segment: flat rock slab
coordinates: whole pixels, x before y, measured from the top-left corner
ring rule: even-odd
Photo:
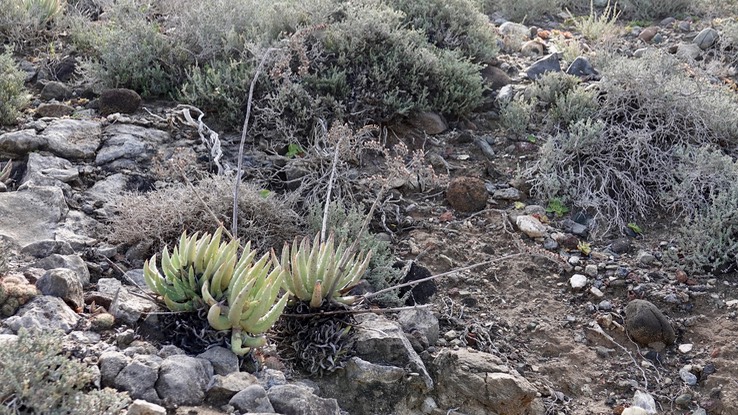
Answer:
[[[61,119],[53,121],[43,132],[42,135],[47,141],[46,146],[49,151],[61,157],[69,159],[89,159],[93,158],[102,141],[102,130],[99,122],[86,120]]]
[[[38,150],[45,146],[47,141],[46,138],[38,135],[37,134],[35,129],[26,129],[23,130],[11,132],[0,135],[0,155],[4,158],[19,158],[23,157],[30,152]]]
[[[22,191],[0,193],[0,234],[5,235],[11,238],[22,247],[35,242],[55,239],[55,232],[60,222],[64,220],[67,214],[68,210],[62,190],[57,187],[33,187]]]
[[[56,330],[61,330],[66,333],[71,332],[77,324],[80,318],[61,298],[52,296],[42,296],[36,297],[20,308],[16,315],[6,319],[4,324],[16,333],[22,328],[31,331],[37,331],[46,332]]]

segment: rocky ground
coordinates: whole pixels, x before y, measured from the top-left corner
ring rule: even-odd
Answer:
[[[101,383],[157,405],[137,401],[127,413],[163,413],[162,405],[177,413],[230,413],[336,414],[346,411],[353,414],[738,414],[738,346],[736,342],[738,295],[734,273],[719,276],[688,274],[668,262],[666,254],[675,248],[672,222],[668,218],[643,225],[645,232],[590,240],[587,217],[571,213],[558,216],[527,197],[525,184],[514,180],[519,166],[536,157],[538,143],[507,140],[497,127],[494,111],[449,126],[437,116],[429,116],[405,135],[433,132],[424,147],[434,165],[449,169],[450,187],[422,193],[399,188],[394,195],[406,225],[391,237],[398,259],[415,262],[436,274],[459,270],[436,280],[437,290],[428,306],[400,312],[360,315],[356,357],[333,376],[306,379],[286,369],[268,348],[258,370],[249,370],[226,348],[213,348],[195,357],[153,335],[162,323],[159,306],[135,286],[144,286],[135,250],[105,243],[105,222],[110,218],[112,201],[128,190],[144,190],[151,185],[150,168],[158,154],[180,147],[191,147],[206,160],[208,150],[177,104],[141,102],[132,91],[113,90],[91,100],[74,97],[72,87],[62,82],[38,81],[34,104],[21,125],[0,134],[0,162],[12,158],[14,166],[0,196],[0,233],[13,256],[2,281],[4,287],[34,284],[43,295],[31,299],[18,295],[19,309],[6,300],[1,330],[10,335],[22,328],[63,329],[75,355],[99,367]],[[561,69],[548,40],[552,29],[567,29],[554,21],[538,28],[497,22],[504,39],[519,35],[526,39],[499,56],[499,65],[485,73],[498,94],[521,88],[544,71]],[[615,40],[620,53],[639,55],[646,48],[659,48],[697,60],[709,58],[712,33],[705,22],[668,20],[644,29],[633,27]],[[581,60],[571,71],[596,83],[596,68]],[[39,79],[40,68],[26,61],[30,81]]]

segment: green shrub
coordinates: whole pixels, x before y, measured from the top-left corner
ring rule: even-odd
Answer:
[[[674,195],[684,181],[683,175],[692,173],[694,169],[686,165],[682,153],[691,153],[695,148],[730,149],[738,143],[738,121],[729,115],[738,111],[738,100],[725,89],[688,76],[672,57],[657,51],[639,59],[613,58],[602,65],[603,80],[598,84],[597,102],[598,106],[591,119],[577,121],[542,146],[540,160],[527,172],[533,179],[533,192],[543,199],[561,197],[593,215],[601,227],[594,233],[601,235],[613,225],[621,230],[630,222],[642,223],[640,219],[650,217],[655,211],[673,209],[688,216],[694,215],[694,208],[688,208],[681,200],[701,200],[700,205],[712,199],[701,193],[699,186],[687,186],[677,199]],[[731,175],[720,180],[733,180]]]
[[[71,37],[76,47],[90,56],[81,62],[80,70],[87,81],[98,89],[105,88],[123,87],[133,89],[145,96],[164,96],[174,93],[183,76],[182,69],[188,61],[182,50],[171,39],[162,32],[162,28],[154,19],[152,6],[140,0],[124,0],[116,3],[107,12],[109,18],[104,21],[90,22],[80,18],[70,23]]]
[[[17,46],[36,46],[42,44],[44,39],[52,34],[46,29],[52,25],[64,9],[64,3],[60,0],[1,0],[0,5],[0,44],[8,42]]]
[[[547,14],[551,15],[560,12],[563,2],[559,0],[487,0],[488,3],[492,2],[491,6],[484,7],[488,10],[501,11],[504,17],[512,21],[519,22],[535,22]]]
[[[537,99],[538,103],[544,106],[549,106],[554,103],[562,96],[566,94],[581,82],[578,77],[561,72],[547,72],[526,89],[525,94],[527,97]]]
[[[500,116],[500,124],[505,129],[506,133],[515,138],[519,139],[526,135],[534,113],[537,103],[535,98],[528,100],[523,95],[519,95],[508,101],[501,103]]]
[[[0,342],[0,390],[0,412],[10,414],[69,414],[74,415],[93,414],[117,414],[124,410],[130,401],[127,394],[108,389],[90,391],[97,372],[87,365],[63,355],[63,335],[57,332],[40,332],[31,334],[21,328],[16,339]]]
[[[611,4],[609,0],[606,6],[602,12],[598,14],[595,10],[593,0],[590,0],[590,7],[588,16],[584,17],[578,17],[574,18],[574,23],[577,30],[586,38],[592,41],[598,41],[607,42],[615,39],[621,30],[616,24],[621,12],[616,9],[617,4]]]
[[[25,88],[24,83],[26,74],[18,68],[10,52],[8,51],[0,55],[0,124],[12,124],[16,122],[17,118],[20,114],[20,110],[28,103],[29,97]]]
[[[593,88],[586,88],[578,85],[558,97],[548,112],[548,118],[556,130],[567,128],[578,121],[589,119],[596,113],[598,106],[596,99],[596,90]]]
[[[490,23],[488,17],[482,13],[478,5],[472,0],[393,0],[389,3],[395,8],[405,13],[405,17],[403,23],[425,32],[426,36],[431,43],[443,49],[459,50],[464,55],[472,58],[477,62],[487,63],[494,59],[498,51],[497,46],[497,40],[493,27]]]
[[[626,16],[630,18],[641,19],[655,19],[667,17],[678,17],[679,14],[688,11],[694,0],[624,0],[619,2]]]

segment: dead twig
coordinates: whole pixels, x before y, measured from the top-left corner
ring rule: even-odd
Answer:
[[[406,310],[427,308],[432,305],[428,304],[426,305],[388,308],[374,309],[357,309],[339,310],[310,313],[301,314],[287,313],[283,313],[281,316],[295,318],[311,318],[317,316],[344,315],[347,314],[357,315],[355,314],[370,314],[368,313],[380,314],[394,312],[398,312]]]
[[[386,292],[409,286],[417,285],[417,284],[453,274],[482,266],[487,265],[517,257],[523,255],[523,253],[517,253],[504,256],[487,261],[476,263],[471,265],[428,277],[400,284],[390,287],[371,293],[366,294],[362,296],[362,300],[366,300],[377,296]]]

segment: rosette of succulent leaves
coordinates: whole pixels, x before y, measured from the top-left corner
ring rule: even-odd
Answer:
[[[311,243],[308,237],[303,238],[300,242],[297,237],[291,247],[285,244],[280,262],[286,269],[283,286],[296,300],[308,304],[310,308],[316,309],[333,304],[352,305],[356,298],[345,294],[357,285],[368,267],[371,257],[371,252],[357,253],[355,244],[349,245],[343,239],[336,247],[333,233],[323,242],[320,238],[319,232]]]
[[[199,238],[197,233],[189,237],[184,232],[170,256],[167,247],[162,252],[161,273],[156,265],[157,255],[144,263],[144,275],[146,283],[153,291],[162,296],[165,303],[171,311],[197,311],[208,307],[208,322],[214,330],[231,330],[231,348],[235,354],[244,355],[252,348],[266,345],[265,334],[280,316],[288,300],[287,294],[277,300],[285,273],[274,254],[266,254],[255,261],[256,251],[252,250],[249,241],[238,258],[239,241],[235,239],[229,243],[221,242],[223,228],[219,228],[213,235],[205,234]]]

